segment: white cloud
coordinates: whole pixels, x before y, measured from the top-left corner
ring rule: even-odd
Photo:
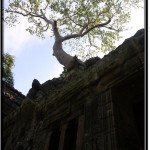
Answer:
[[[123,38],[119,39],[120,40],[116,42],[116,44],[117,46],[123,43],[124,40],[132,36],[140,29],[144,28],[144,9],[140,8],[141,9],[133,9],[131,12],[131,18],[129,22],[129,23],[126,28],[128,29],[119,34],[122,36],[122,37]]]
[[[28,18],[26,18],[22,16],[19,17],[19,22],[21,22],[15,25],[17,26],[11,27],[10,27],[6,24],[4,24],[4,47],[3,47],[5,52],[8,52],[13,55],[17,57],[20,55],[23,50],[25,46],[25,45],[33,43],[37,43],[37,38],[38,39],[39,39],[36,35],[32,35],[27,31],[25,30],[29,27],[29,23],[27,19]],[[45,32],[45,36],[47,39],[50,35],[50,34],[48,31],[46,34]],[[38,40],[39,41],[43,42],[42,41],[42,40]]]
[[[4,41],[3,50],[6,52],[8,52],[13,55],[18,56],[22,50],[22,47],[31,39],[31,35],[27,32],[26,32],[25,28],[26,29],[28,25],[28,22],[26,18],[22,16],[21,16],[18,18],[20,23],[13,27],[9,27],[5,22],[4,25],[3,35]],[[4,8],[8,8],[9,4],[8,0],[4,1]],[[4,13],[4,16],[8,14]]]
[[[25,44],[29,41],[30,41],[31,37],[31,35],[24,29],[26,29],[28,25],[28,21],[25,18],[21,17],[20,18],[20,23],[16,25],[18,26],[12,27],[8,27],[8,25],[4,24],[4,51],[7,52],[8,52],[16,56],[18,56],[20,53]]]

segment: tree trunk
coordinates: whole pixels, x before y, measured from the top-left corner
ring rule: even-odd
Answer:
[[[78,57],[73,57],[65,52],[62,47],[62,41],[60,37],[59,39],[55,39],[55,42],[53,48],[53,55],[56,57],[60,64],[61,64],[67,68],[67,70],[70,70],[76,67],[79,67],[81,64],[83,67],[83,62],[78,59],[76,58]]]
[[[111,19],[110,19],[104,23],[98,24],[92,27],[88,28],[88,24],[86,22],[85,24],[81,29],[79,33],[75,34],[73,34],[67,35],[63,37],[61,36],[57,27],[57,21],[54,20],[54,21],[49,20],[45,15],[42,10],[41,8],[40,12],[41,10],[42,19],[43,19],[48,23],[46,24],[50,24],[52,25],[52,29],[54,33],[55,41],[53,48],[53,55],[56,57],[60,64],[61,64],[66,67],[67,70],[70,70],[76,67],[81,68],[81,67],[84,68],[84,63],[75,56],[73,57],[65,52],[62,47],[62,42],[68,40],[72,38],[75,38],[82,37],[95,28],[102,27],[103,27],[109,23],[110,23]]]

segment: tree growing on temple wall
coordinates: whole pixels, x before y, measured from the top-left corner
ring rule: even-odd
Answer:
[[[133,7],[138,7],[138,4],[143,0],[14,0],[9,2],[9,6],[4,10],[6,15],[5,16],[4,21],[10,25],[14,25],[19,20],[18,16],[20,15],[26,17],[29,23],[29,26],[26,30],[32,34],[35,34],[43,39],[45,36],[44,32],[48,32],[50,36],[54,36],[55,40],[53,47],[53,55],[56,57],[60,64],[64,65],[68,70],[73,68],[76,66],[84,66],[83,62],[78,58],[76,56],[72,56],[64,50],[64,44],[69,44],[71,49],[76,51],[80,55],[88,57],[88,56],[92,56],[99,51],[106,52],[114,49],[114,45],[115,41],[119,39],[119,32],[123,31],[130,18],[130,12]]]

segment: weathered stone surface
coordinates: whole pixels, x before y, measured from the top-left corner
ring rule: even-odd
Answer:
[[[37,93],[41,88],[41,85],[37,79],[34,79],[32,83],[32,87],[29,91],[27,95],[28,98],[33,99],[34,99],[34,98]]]
[[[23,94],[14,88],[10,86],[10,85],[3,81],[2,84],[3,86],[2,97],[5,97],[5,99],[2,99],[1,103],[2,105],[2,117],[5,117],[14,111],[19,107],[20,107],[20,106],[22,102],[25,97]]]
[[[40,149],[49,150],[47,149],[56,150],[75,150],[119,150],[117,149],[126,150],[135,149],[139,150],[144,149],[142,138],[142,133],[144,134],[142,127],[144,123],[140,122],[137,116],[139,113],[143,113],[142,109],[144,108],[144,89],[144,29],[138,31],[135,35],[128,39],[115,50],[111,52],[102,59],[99,59],[98,57],[85,61],[87,68],[83,70],[74,69],[64,78],[55,78],[40,85],[36,80],[32,87],[36,92],[32,96],[27,95],[22,104],[13,114],[11,114],[4,118],[3,123],[3,128],[4,134],[2,136],[5,150],[15,149],[16,150],[22,149],[23,150],[42,150]],[[142,120],[142,114],[138,117]]]

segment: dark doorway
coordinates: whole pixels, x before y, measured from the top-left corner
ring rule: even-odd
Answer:
[[[76,118],[72,120],[68,123],[68,127],[67,127],[65,136],[64,147],[63,149],[66,150],[75,150],[76,148],[76,143],[77,133],[78,121]]]
[[[142,70],[137,73],[129,77],[117,84],[116,85],[112,90],[113,104],[115,122],[117,130],[116,129],[116,134],[118,149],[129,149],[127,150],[134,149],[142,149],[144,150],[144,75],[143,70]]]
[[[135,125],[136,123],[138,133],[141,143],[142,148],[144,149],[144,123],[143,125],[144,121],[144,100],[142,100],[139,102],[134,104],[133,106],[133,110],[135,121]]]
[[[49,150],[58,150],[59,144],[60,134],[60,130],[61,129],[57,128],[53,130],[51,137],[50,143]]]

